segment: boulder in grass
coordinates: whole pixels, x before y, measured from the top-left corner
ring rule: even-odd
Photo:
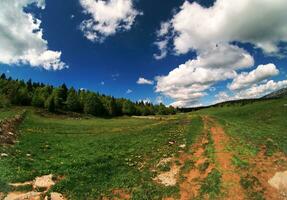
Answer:
[[[285,172],[277,172],[268,182],[271,186],[275,188],[282,193],[287,193],[287,171],[283,171]]]
[[[1,153],[1,157],[8,157],[8,154],[4,153]]]
[[[55,185],[55,182],[52,180],[53,176],[51,173],[50,175],[46,175],[44,176],[38,177],[34,180],[33,187],[36,188],[44,188],[48,189],[54,185]]]

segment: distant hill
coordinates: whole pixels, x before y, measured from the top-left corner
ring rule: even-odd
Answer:
[[[287,98],[287,88],[284,88],[277,91],[271,93],[260,98],[250,99],[244,99],[234,100],[222,102],[215,104],[207,106],[196,107],[188,108],[179,108],[178,110],[181,112],[190,112],[208,108],[215,107],[222,107],[227,106],[225,107],[236,105],[241,105],[241,106],[254,103],[255,102],[263,101],[265,100],[272,99]]]
[[[282,98],[287,97],[287,88],[282,88],[284,89],[281,89],[277,91],[271,93],[267,95],[262,97],[261,99],[267,99]]]

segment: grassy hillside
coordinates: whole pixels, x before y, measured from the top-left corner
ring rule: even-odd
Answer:
[[[12,117],[16,115],[16,114],[20,114],[23,109],[24,108],[11,108],[8,110],[9,109],[0,108],[0,120],[4,120],[4,119]]]
[[[168,199],[172,200],[201,199],[231,199],[235,191],[243,199],[279,199],[281,193],[276,193],[267,182],[277,172],[286,170],[287,164],[287,105],[287,99],[278,99],[253,102],[246,104],[227,104],[221,107],[213,107],[190,113],[167,116],[103,118],[96,118],[85,115],[79,115],[71,116],[50,114],[42,110],[26,107],[27,112],[24,120],[18,128],[19,136],[15,145],[5,146],[0,146],[0,152],[8,155],[0,158],[0,195],[20,189],[8,185],[10,183],[30,181],[40,176],[52,174],[57,181],[56,185],[49,189],[49,192],[54,191],[62,193],[67,199],[115,199],[115,191],[121,191],[127,194],[129,198],[117,198],[121,199]],[[0,119],[9,118],[21,112],[21,108],[1,109]],[[33,190],[29,188],[20,188],[22,192]]]
[[[257,148],[261,145],[265,145],[269,146],[272,145],[274,149],[278,146],[279,149],[287,153],[287,99],[266,100],[266,101],[255,102],[242,106],[239,104],[228,106],[207,109],[199,111],[198,114],[205,115],[209,115],[213,116],[217,119],[222,123],[229,134],[234,137],[243,140],[243,142],[252,145],[252,147]]]
[[[159,117],[152,119],[140,119],[127,117],[110,119],[93,118],[87,119],[76,119],[47,114],[42,115],[29,110],[24,121],[19,129],[21,136],[18,143],[12,147],[0,149],[0,152],[4,152],[8,154],[8,158],[0,159],[0,189],[6,192],[12,190],[8,183],[21,181],[33,180],[35,177],[51,173],[58,177],[64,177],[64,179],[53,188],[53,191],[58,191],[63,193],[70,199],[92,199],[110,195],[112,190],[117,188],[125,189],[132,194],[134,199],[158,199],[178,192],[178,186],[166,187],[156,184],[152,179],[157,173],[151,170],[163,158],[177,155],[179,149],[179,145],[187,143],[191,144],[195,137],[201,130],[200,118],[196,119],[194,124],[190,122],[190,118],[185,115],[170,117]],[[168,142],[173,141],[173,146]]]

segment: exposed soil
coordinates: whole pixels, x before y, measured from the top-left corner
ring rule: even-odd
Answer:
[[[114,200],[127,200],[131,199],[131,198],[130,194],[125,191],[121,189],[115,189],[117,190],[113,190],[113,194],[117,197],[114,198]]]
[[[186,162],[191,159],[194,164],[189,171],[183,174],[182,174],[184,178],[183,182],[180,185],[180,199],[183,200],[192,199],[198,197],[201,185],[202,180],[207,177],[207,176],[211,171],[214,167],[214,165],[213,164],[209,165],[207,169],[203,172],[199,171],[199,166],[204,163],[207,159],[207,158],[204,154],[204,147],[208,141],[206,138],[206,134],[201,138],[200,138],[198,142],[191,147],[192,150],[194,150],[194,153],[190,155],[186,154],[187,155],[182,155],[180,159],[184,164]]]
[[[24,118],[25,114],[25,110],[22,114],[18,115],[10,119],[7,119],[0,122],[0,145],[10,145],[15,144],[16,138],[17,138],[17,134],[16,130],[17,126],[21,123]]]
[[[261,186],[263,190],[265,199],[267,200],[280,199],[287,199],[286,194],[286,188],[278,188],[278,189],[269,183],[272,178],[277,174],[275,173],[286,171],[287,167],[287,160],[286,156],[282,153],[278,152],[271,156],[266,156],[265,149],[266,148],[262,148],[262,149],[257,155],[255,158],[250,159],[251,166],[250,171],[249,173],[256,177],[260,183]]]
[[[225,195],[224,199],[234,199],[236,194],[236,200],[241,200],[245,198],[244,195],[244,191],[240,184],[240,176],[236,170],[236,169],[232,164],[233,153],[227,150],[226,148],[229,142],[229,138],[225,133],[222,127],[220,126],[210,118],[205,117],[203,121],[209,121],[212,125],[210,129],[210,132],[212,136],[214,143],[215,153],[216,159],[219,169],[222,174],[223,192]]]
[[[10,183],[9,185],[15,188],[20,188],[24,186],[32,186],[30,187],[34,189],[33,190],[28,192],[20,192],[20,191],[8,193],[4,199],[5,200],[24,200],[28,199],[33,200],[43,199],[60,200],[64,200],[66,199],[62,194],[53,192],[49,195],[49,199],[47,193],[51,188],[52,186],[56,184],[57,181],[53,179],[53,175],[51,174],[49,175],[45,175],[40,177],[36,177],[33,181],[29,181],[20,183]],[[61,181],[62,178],[57,179]],[[43,192],[38,192],[41,191]]]
[[[154,178],[154,182],[155,181],[166,186],[172,186],[176,185],[177,181],[177,177],[180,169],[180,167],[175,164],[174,163],[171,167],[171,169],[169,171],[160,173],[159,175]]]

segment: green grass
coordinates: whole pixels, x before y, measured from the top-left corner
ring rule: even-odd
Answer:
[[[17,107],[13,108],[0,108],[0,121],[5,119],[10,118],[16,115],[21,113],[23,110],[23,108]]]
[[[219,122],[223,124],[225,128],[227,133],[236,138],[240,139],[245,145],[247,150],[249,150],[251,154],[259,147],[264,143],[267,147],[271,144],[267,142],[271,140],[273,141],[270,151],[276,150],[275,147],[277,147],[283,152],[287,153],[287,107],[285,106],[287,103],[287,99],[268,100],[259,102],[256,102],[242,106],[237,104],[238,105],[205,109],[197,112],[198,114],[205,115],[209,115],[215,117]]]
[[[208,195],[209,198],[207,199],[215,199],[220,195],[221,189],[221,174],[217,169],[213,169],[208,175],[206,179],[203,182],[201,187],[200,194],[203,196]]]
[[[178,186],[170,187],[166,187],[156,183],[151,179],[156,175],[151,170],[162,158],[174,156],[180,150],[179,145],[185,143],[199,134],[198,120],[193,121],[189,116],[183,115],[168,117],[163,117],[162,120],[138,119],[125,117],[121,118],[107,119],[95,118],[78,120],[61,116],[35,114],[33,111],[28,111],[25,119],[19,129],[21,135],[17,144],[13,147],[0,149],[9,155],[7,158],[0,159],[0,191],[7,192],[12,189],[6,184],[13,182],[20,182],[32,180],[37,176],[45,175],[51,173],[57,176],[62,176],[65,178],[54,186],[51,190],[60,192],[70,199],[98,199],[102,196],[108,196],[112,194],[112,190],[117,188],[124,189],[131,193],[133,199],[162,199],[163,197],[176,195],[179,189]],[[176,144],[170,146],[169,141],[176,141]],[[26,155],[31,153],[31,157]]]
[[[246,195],[247,194],[248,199],[255,200],[263,200],[265,199],[263,193],[264,195],[264,190],[263,190],[261,185],[258,179],[254,176],[247,174],[246,176],[242,176],[240,180],[240,182],[241,186],[247,191]]]

